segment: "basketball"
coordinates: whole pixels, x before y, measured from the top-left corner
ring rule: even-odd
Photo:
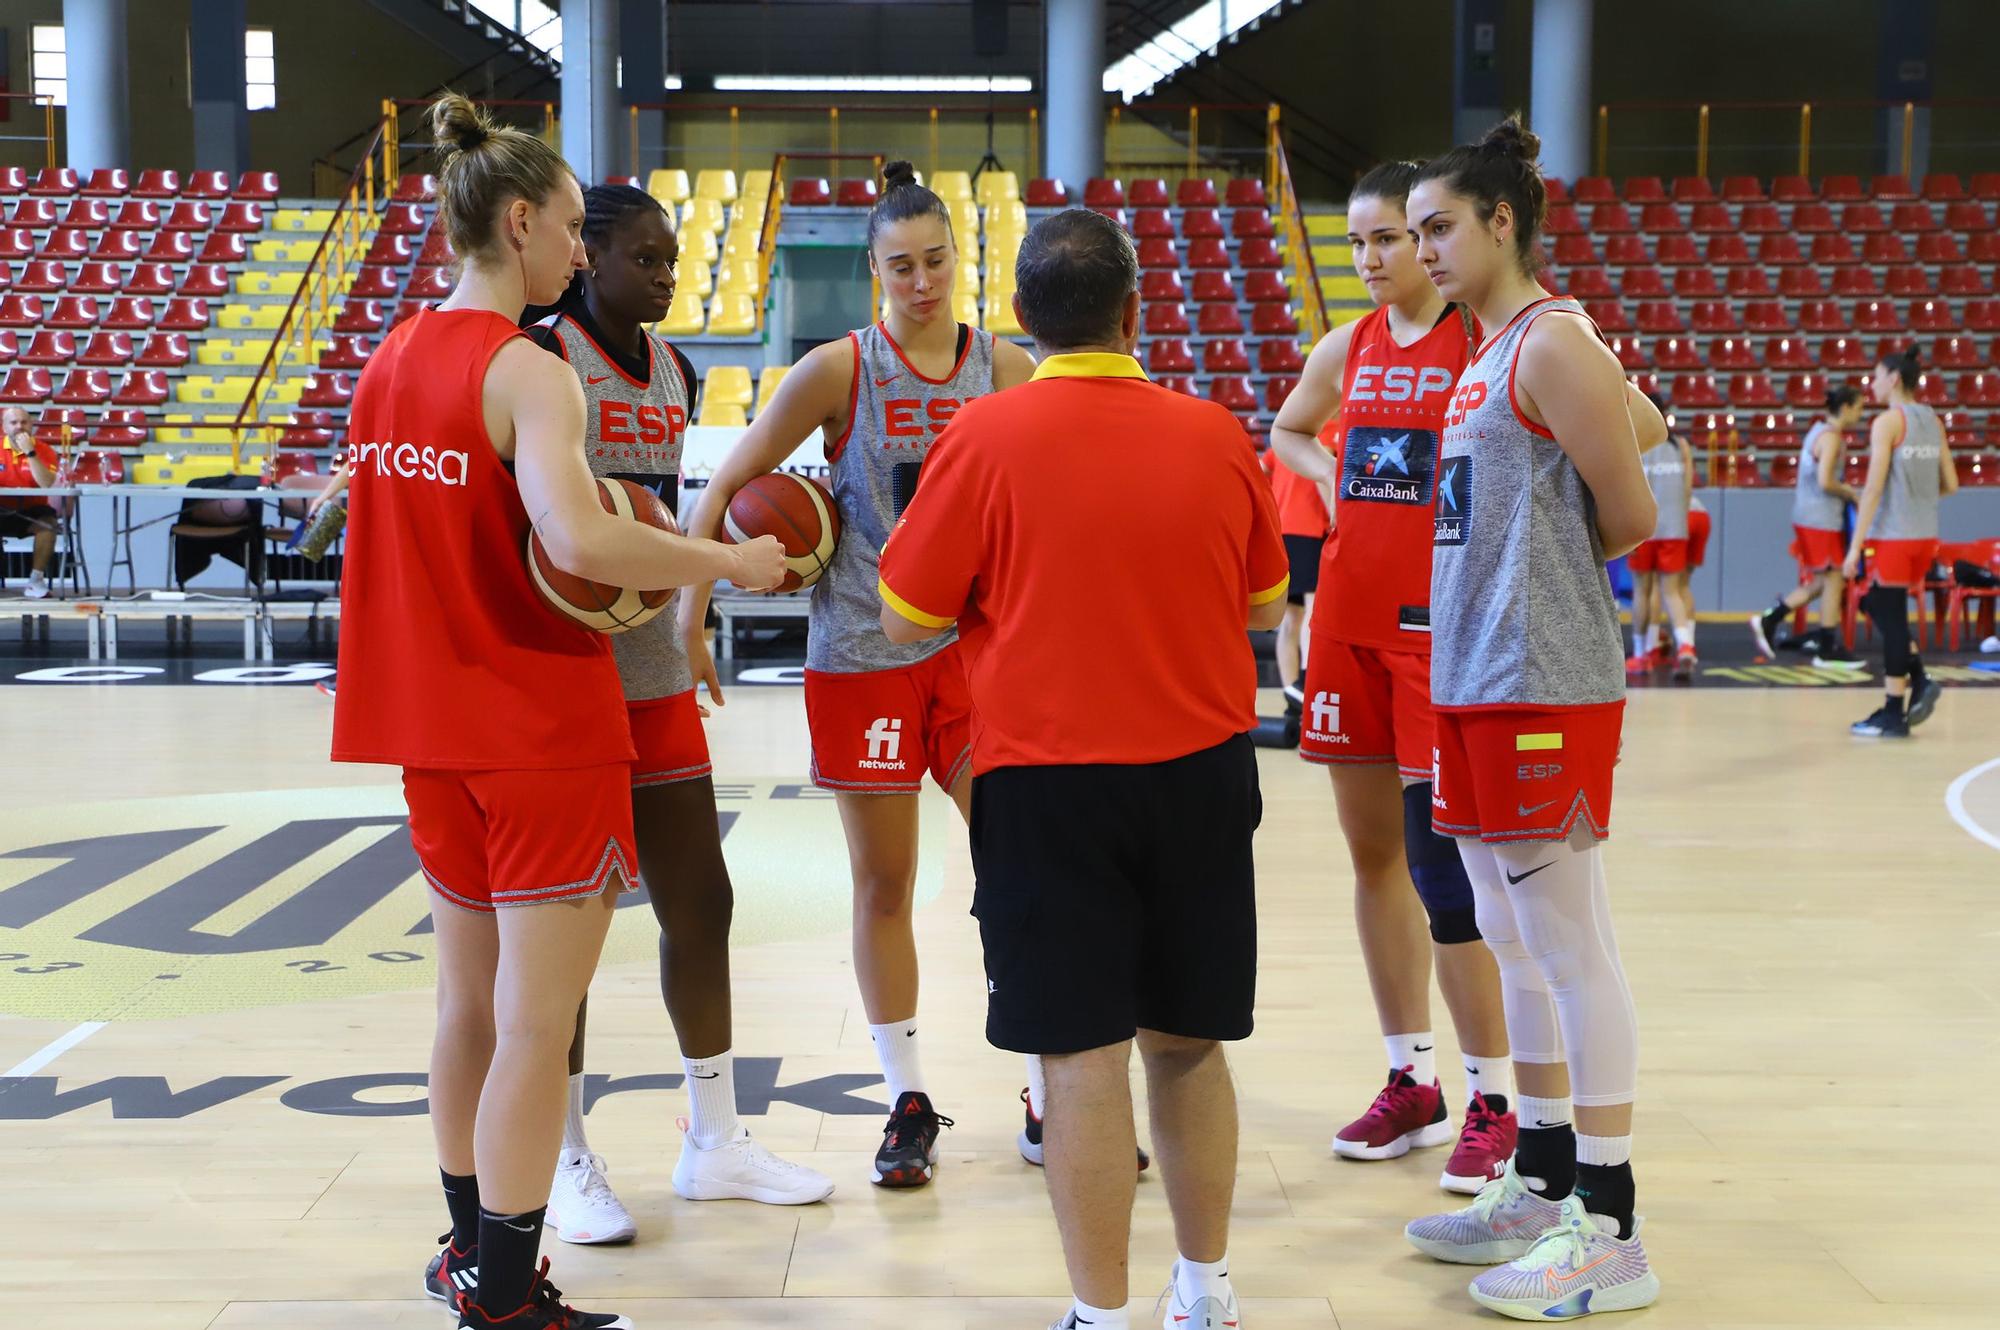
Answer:
[[[646,624],[665,608],[672,596],[672,589],[644,591],[607,585],[559,569],[550,559],[537,534],[531,531],[527,550],[528,564],[535,584],[548,604],[579,624],[605,634],[619,634]],[[629,480],[599,478],[596,482],[599,501],[606,511],[676,534],[679,529],[665,503],[651,491]]]
[[[834,499],[822,484],[810,478],[788,473],[772,473],[755,477],[731,498],[724,521],[724,539],[733,545],[766,534],[778,536],[786,549],[788,572],[773,592],[788,592],[810,587],[824,574],[840,538],[840,521]]]

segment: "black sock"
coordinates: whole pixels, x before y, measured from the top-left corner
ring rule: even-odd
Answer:
[[[451,1218],[453,1247],[462,1254],[469,1252],[478,1243],[480,1210],[478,1186],[476,1175],[453,1175],[441,1170],[442,1184]]]
[[[1907,675],[1910,691],[1914,693],[1922,689],[1928,677],[1920,658],[1912,655]]]
[[[503,1216],[481,1209],[479,1217],[480,1258],[478,1305],[491,1317],[506,1317],[526,1304],[538,1267],[538,1257],[546,1206],[520,1214]]]
[[[1886,694],[1884,710],[1893,718],[1901,718],[1904,713],[1905,699],[1902,695]]]
[[[1544,1184],[1536,1193],[1549,1200],[1558,1201],[1570,1195],[1575,1186],[1577,1174],[1575,1131],[1572,1124],[1543,1128],[1523,1127],[1519,1130],[1515,1164],[1517,1173],[1523,1177],[1539,1179]]]
[[[1630,1239],[1634,1230],[1635,1186],[1631,1165],[1627,1162],[1619,1165],[1576,1164],[1575,1195],[1583,1202],[1588,1213],[1617,1221],[1620,1239]]]

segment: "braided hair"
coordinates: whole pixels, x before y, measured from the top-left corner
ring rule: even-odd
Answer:
[[[659,201],[642,189],[626,184],[597,184],[584,191],[585,213],[581,233],[586,246],[593,251],[601,250],[609,241],[614,232],[628,219],[651,209],[664,214],[671,230],[673,223],[673,216]],[[569,286],[553,309],[562,314],[572,313],[584,307],[584,271],[574,273]]]

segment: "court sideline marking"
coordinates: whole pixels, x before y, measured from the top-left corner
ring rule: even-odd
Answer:
[[[24,1078],[34,1075],[63,1054],[84,1041],[108,1023],[100,1021],[89,1021],[78,1025],[0,1075],[0,1079]]]
[[[2000,836],[1980,824],[1966,809],[1964,801],[1965,790],[1981,775],[2000,767],[2000,758],[1994,758],[1959,775],[1946,790],[1945,803],[1949,814],[1968,835],[1994,849],[2000,850]]]

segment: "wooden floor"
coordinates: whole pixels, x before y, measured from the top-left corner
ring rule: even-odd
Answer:
[[[309,688],[0,688],[9,795],[0,823],[0,920],[18,921],[7,890],[60,867],[73,850],[12,859],[8,850],[93,838],[106,887],[1,935],[0,1055],[20,1080],[0,1083],[0,1286],[41,1325],[125,1330],[444,1325],[445,1313],[418,1295],[421,1269],[445,1221],[422,1117],[352,1115],[353,1107],[417,1100],[430,1027],[421,890],[411,882],[314,953],[175,955],[83,936],[159,894],[200,892],[202,864],[268,830],[273,807],[296,820],[395,808],[389,773],[325,763],[329,705]],[[1982,1245],[2000,1215],[1987,1173],[2000,1132],[2000,856],[1947,810],[1953,779],[2000,755],[2000,697],[1956,688],[1913,743],[1861,746],[1844,730],[1873,700],[1856,690],[1640,693],[1632,701],[1608,868],[1643,1033],[1636,1169],[1662,1301],[1617,1323],[1666,1328],[1970,1327],[1995,1324],[2000,1265]],[[739,820],[729,838],[745,920],[737,956],[738,1057],[783,1060],[761,1078],[779,1097],[750,1124],[766,1143],[837,1178],[831,1202],[801,1210],[680,1202],[669,1190],[683,1096],[663,1089],[609,1095],[590,1116],[591,1133],[642,1230],[628,1249],[549,1248],[569,1296],[631,1314],[639,1325],[1041,1328],[1062,1311],[1067,1288],[1040,1175],[1017,1159],[1019,1061],[985,1047],[967,853],[948,804],[930,799],[935,868],[919,918],[925,1066],[941,1109],[957,1119],[933,1188],[884,1194],[865,1181],[881,1119],[783,1101],[785,1089],[880,1096],[847,955],[839,835],[831,804],[788,797],[803,768],[803,714],[797,690],[739,688],[710,728],[720,773],[769,816]],[[1231,1263],[1250,1330],[1499,1324],[1463,1296],[1470,1270],[1427,1262],[1400,1235],[1407,1218],[1455,1203],[1435,1188],[1441,1151],[1373,1165],[1331,1159],[1327,1138],[1377,1087],[1381,1053],[1355,944],[1348,872],[1325,778],[1287,754],[1264,753],[1259,1032],[1233,1053],[1245,1123]],[[644,909],[627,913],[593,993],[593,1070],[614,1077],[679,1072],[656,992]],[[1160,1186],[1141,1187],[1134,1243],[1134,1311],[1143,1312],[1173,1257]],[[239,934],[353,845],[343,840],[206,920],[209,936]],[[219,830],[130,874],[100,838],[176,827]],[[2000,768],[1959,787],[1960,817],[2000,835]],[[42,1066],[22,1066],[65,1034],[83,1038]],[[60,1095],[93,1087],[112,1098],[66,1110]]]

